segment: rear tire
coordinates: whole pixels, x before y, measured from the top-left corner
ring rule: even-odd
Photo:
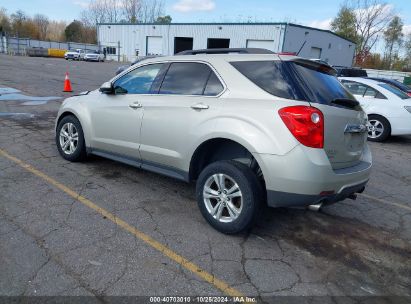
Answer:
[[[69,161],[74,162],[83,161],[86,157],[86,147],[82,127],[78,119],[74,115],[70,115],[64,117],[59,123],[56,130],[56,138],[55,138],[57,147],[60,154],[63,158]]]
[[[382,142],[386,140],[391,134],[391,126],[388,120],[382,116],[378,115],[373,115],[373,114],[368,116],[368,139],[369,141],[378,142]]]
[[[248,166],[235,161],[217,161],[207,166],[201,173],[197,181],[196,190],[196,196],[201,213],[210,225],[217,230],[226,234],[233,234],[241,232],[252,227],[258,217],[263,201],[263,188],[256,175]]]

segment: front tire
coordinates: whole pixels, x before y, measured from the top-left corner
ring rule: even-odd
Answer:
[[[386,140],[391,134],[391,126],[388,120],[382,116],[378,115],[369,115],[368,118],[368,139],[369,141],[378,142],[382,142]]]
[[[78,119],[74,115],[70,115],[63,118],[59,123],[56,130],[56,138],[55,138],[57,147],[60,154],[63,158],[69,161],[74,162],[83,161],[86,157],[86,149],[83,130],[81,125]]]
[[[207,166],[201,173],[197,181],[196,190],[196,195],[199,207],[202,214],[209,224],[217,230],[226,234],[235,234],[251,228],[258,216],[263,200],[263,191],[262,186],[254,172],[247,166],[235,161],[217,161]]]

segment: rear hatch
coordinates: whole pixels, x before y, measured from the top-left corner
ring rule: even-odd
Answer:
[[[324,149],[334,169],[339,169],[353,166],[359,163],[367,141],[366,122],[366,116],[352,94],[347,91],[334,75],[334,71],[328,67],[308,60],[298,59],[288,62],[291,72],[298,81],[305,96],[312,106],[317,108],[323,112],[324,116]]]
[[[360,161],[365,148],[367,139],[366,124],[366,115],[362,110],[355,98],[348,92],[335,76],[336,71],[329,66],[316,62],[295,57],[281,56],[282,61],[240,61],[230,63],[239,71],[257,85],[266,91],[276,96],[293,100],[306,101],[312,106],[322,111],[324,118],[324,149],[334,170],[357,165]]]

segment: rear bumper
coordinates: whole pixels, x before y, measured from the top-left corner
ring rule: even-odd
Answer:
[[[296,147],[287,154],[282,156],[263,154],[253,154],[262,169],[266,185],[267,193],[267,202],[270,207],[278,207],[305,206],[321,202],[330,203],[336,202],[344,199],[355,193],[362,191],[369,179],[372,165],[372,158],[368,145],[365,149],[360,163],[352,167],[337,170],[333,170],[324,150],[307,148],[300,145]]]
[[[363,192],[368,180],[359,184],[345,187],[340,193],[329,195],[308,195],[291,193],[279,192],[280,191],[267,190],[267,199],[268,205],[272,207],[287,206],[305,206],[317,204],[322,203],[326,205],[338,202],[350,197],[354,194]]]

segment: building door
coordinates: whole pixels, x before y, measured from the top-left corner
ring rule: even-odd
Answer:
[[[208,49],[221,48],[229,48],[230,43],[230,39],[212,38],[208,38],[207,43],[207,47]]]
[[[162,55],[163,53],[162,42],[162,37],[160,36],[147,36],[146,50],[146,54],[147,56],[154,55]]]
[[[310,56],[311,59],[321,59],[322,49],[317,47],[311,47]]]
[[[247,42],[247,48],[260,48],[269,50],[274,51],[274,41],[272,40],[256,40],[248,39]]]
[[[174,54],[187,50],[192,50],[193,48],[193,38],[189,37],[175,37],[174,42]]]

